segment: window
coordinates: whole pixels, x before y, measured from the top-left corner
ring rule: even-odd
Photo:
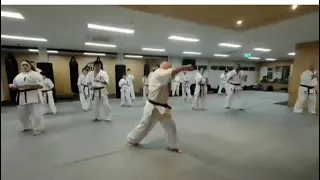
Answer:
[[[219,68],[217,69],[222,70],[226,70],[226,67],[224,66],[219,66]]]
[[[255,71],[255,67],[249,67],[249,71]]]
[[[249,67],[242,67],[243,72],[244,71],[248,71]]]
[[[283,66],[282,75],[281,74],[281,79],[286,80],[289,78],[290,74],[290,66]]]
[[[218,66],[211,66],[211,70],[218,70]]]
[[[233,70],[234,67],[232,66],[228,66],[227,69],[229,71]]]
[[[200,65],[196,68],[199,70],[202,69],[207,70],[207,66]]]
[[[268,68],[267,71],[267,78],[268,80],[272,80],[273,78],[273,68]]]

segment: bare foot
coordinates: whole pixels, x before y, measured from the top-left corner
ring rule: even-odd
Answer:
[[[183,154],[183,151],[181,149],[177,148],[178,149],[173,149],[169,148],[169,150],[180,154]]]

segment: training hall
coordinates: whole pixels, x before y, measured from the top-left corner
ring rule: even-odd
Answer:
[[[243,5],[171,6],[167,5],[69,6],[1,5],[1,177],[6,180],[198,180],[319,180],[319,128],[318,83],[309,91],[302,92],[307,98],[302,104],[303,112],[297,113],[294,108],[301,95],[302,74],[313,66],[312,80],[319,81],[319,5],[265,5],[255,6]],[[166,144],[166,133],[159,122],[137,147],[128,147],[127,134],[140,122],[146,101],[144,94],[144,77],[152,77],[151,73],[165,61],[169,62],[173,69],[191,64],[194,69],[186,73],[190,83],[191,101],[195,94],[197,85],[196,76],[203,71],[202,75],[206,80],[206,108],[202,110],[195,110],[190,102],[183,99],[182,84],[174,78],[167,84],[170,95],[168,103],[172,108],[171,113],[175,124],[180,147],[184,150],[182,154],[168,151]],[[56,113],[44,113],[43,118],[44,129],[42,133],[23,132],[16,102],[18,93],[21,97],[24,92],[12,89],[16,76],[27,68],[26,60],[35,62],[35,66],[41,70],[54,86],[51,90],[56,109]],[[80,92],[78,78],[85,68],[89,73],[95,69],[97,61],[109,77],[106,89],[113,122],[95,122],[93,109],[83,110],[79,98]],[[218,94],[222,73],[233,71],[236,65],[240,65],[240,71],[247,76],[241,90],[242,103],[239,108],[235,102],[229,109],[224,106],[228,95],[225,84]],[[122,107],[120,103],[122,88],[118,85],[124,74],[128,76],[128,68],[133,76],[132,85],[134,96],[131,107]],[[313,94],[316,98],[315,112],[308,112],[308,98]],[[172,94],[172,86],[179,86],[180,90]],[[37,71],[33,77],[41,77]],[[39,113],[43,108],[35,108]]]

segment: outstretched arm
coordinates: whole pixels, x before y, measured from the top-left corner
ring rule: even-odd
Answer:
[[[172,74],[172,77],[174,77],[179,73],[182,71],[193,71],[193,66],[191,65],[184,65],[186,66],[182,66],[177,68],[173,68],[172,72],[171,76]]]

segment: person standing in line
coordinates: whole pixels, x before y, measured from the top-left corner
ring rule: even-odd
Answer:
[[[314,70],[314,65],[312,64],[310,65],[309,65],[308,69],[303,72],[300,77],[300,84],[298,92],[298,97],[294,106],[294,113],[302,113],[303,111],[303,105],[305,100],[308,100],[308,109],[309,113],[314,114],[316,114],[316,99],[317,93],[315,88],[318,84],[319,73],[318,72]]]
[[[172,96],[179,96],[180,86],[180,77],[178,73],[173,79],[171,85],[172,83]]]
[[[95,117],[94,122],[99,121],[104,121],[111,122],[111,112],[108,99],[108,94],[107,89],[106,89],[109,83],[109,77],[106,71],[103,71],[102,62],[100,61],[95,61],[94,64],[94,70],[89,72],[87,76],[87,81],[88,81],[90,85],[90,89],[92,90],[92,107],[94,114]]]
[[[192,109],[195,110],[206,110],[206,105],[207,87],[208,81],[206,77],[204,75],[204,69],[200,69],[200,71],[196,73],[195,79],[196,83],[196,87],[195,88],[193,104]]]
[[[43,88],[43,80],[40,74],[36,72],[36,69],[32,66],[30,61],[24,60],[21,64],[22,68],[22,72],[15,77],[12,84],[9,84],[9,88],[12,90],[17,90],[17,96],[16,100],[18,113],[20,117],[20,121],[23,127],[23,132],[27,132],[33,130],[33,136],[39,135],[43,132],[44,128],[43,121],[43,99],[42,95],[39,90]]]
[[[91,94],[89,85],[87,77],[88,71],[87,67],[82,69],[82,74],[79,75],[77,84],[78,86],[79,92],[79,96],[81,104],[83,110],[87,112],[90,108],[91,104],[91,100],[90,96]]]
[[[123,106],[131,107],[132,105],[132,103],[130,95],[130,91],[129,87],[130,89],[129,83],[125,74],[124,73],[122,78],[119,82],[119,87],[121,88],[120,90],[121,94],[121,98],[120,105]]]
[[[148,76],[145,75],[142,79],[143,87],[143,100],[146,100],[148,95],[148,87],[149,83]]]
[[[168,84],[174,76],[175,77],[180,71],[193,71],[193,65],[184,66],[177,68],[171,68],[171,65],[167,61],[161,62],[160,68],[155,71],[152,75],[149,80],[149,92],[148,99],[146,102],[141,120],[139,124],[127,135],[128,146],[137,146],[142,139],[150,132],[159,120],[167,134],[167,141],[169,149],[177,152],[182,154],[182,150],[179,148],[177,135],[175,122],[173,121],[170,110],[171,108],[168,104],[169,95],[169,91]]]
[[[132,100],[135,100],[134,83],[133,85],[134,77],[131,73],[131,70],[129,69],[127,69],[127,79],[129,84],[129,88],[130,94]]]
[[[225,106],[226,109],[230,109],[230,105],[233,104],[232,100],[235,96],[237,98],[238,102],[239,110],[244,110],[242,102],[242,95],[243,91],[242,87],[242,83],[247,81],[247,77],[241,69],[241,68],[240,64],[237,64],[232,71],[228,72],[226,78],[226,92],[227,94]]]
[[[43,78],[43,88],[41,89],[44,100],[44,106],[45,112],[43,113],[48,113],[50,112],[54,114],[56,114],[57,111],[54,100],[53,95],[52,89],[54,88],[54,85],[51,79],[47,78],[44,72],[40,72]]]
[[[182,96],[185,102],[187,102],[187,97],[191,103],[192,101],[192,97],[190,89],[190,83],[189,78],[187,74],[187,71],[183,71],[183,74],[181,78],[182,82]]]
[[[220,82],[218,92],[219,96],[220,95],[223,88],[225,89],[225,85],[226,81],[225,83],[226,79],[226,76],[228,72],[226,69],[220,76]]]

